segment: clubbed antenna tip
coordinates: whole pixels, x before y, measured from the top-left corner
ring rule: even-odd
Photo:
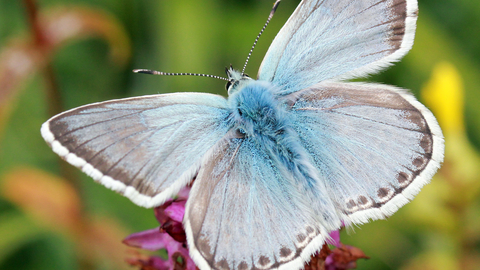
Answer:
[[[152,70],[144,69],[134,69],[133,71],[134,73],[138,73],[154,75],[164,75],[163,72],[156,71]]]

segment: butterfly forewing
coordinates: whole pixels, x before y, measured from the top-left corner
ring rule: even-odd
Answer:
[[[141,206],[151,207],[162,203],[190,181],[198,169],[203,155],[230,129],[226,120],[228,116],[226,101],[223,97],[207,94],[185,94],[179,93],[109,101],[83,106],[53,117],[42,126],[42,134],[46,140],[60,156],[106,186],[122,193]]]
[[[333,78],[340,78],[345,79],[364,76],[378,71],[404,56],[410,49],[413,43],[417,13],[417,0],[311,0],[301,2],[291,17],[280,31],[271,45],[264,59],[259,72],[259,79],[271,81],[280,87],[279,94],[286,94],[303,89],[325,80]]]
[[[42,126],[42,135],[56,153],[104,185],[125,195],[138,205],[149,207],[160,205],[196,176],[186,207],[184,222],[190,254],[200,269],[245,270],[270,269],[299,270],[324,243],[330,232],[346,225],[387,217],[414,197],[435,173],[443,159],[443,138],[437,122],[430,111],[404,90],[389,86],[360,83],[343,83],[337,81],[375,73],[405,55],[412,46],[417,15],[417,0],[303,0],[272,43],[263,62],[258,75],[260,82],[243,78],[243,74],[230,69],[228,75],[233,83],[230,100],[214,95],[185,93],[149,96],[97,103],[77,108],[53,117]]]
[[[327,185],[328,193],[341,211],[342,217],[347,224],[351,222],[362,223],[370,219],[379,219],[390,215],[414,197],[429,180],[443,161],[443,137],[437,122],[430,112],[410,95],[403,90],[389,86],[370,84],[324,82],[313,87],[287,96],[291,101],[295,127],[305,148],[311,155],[314,164]]]

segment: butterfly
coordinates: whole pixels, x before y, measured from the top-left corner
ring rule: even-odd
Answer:
[[[255,80],[232,68],[228,69],[228,98],[207,93],[174,93],[129,98],[96,103],[69,110],[53,117],[40,127],[43,137],[56,153],[103,185],[122,194],[140,206],[153,207],[161,205],[195,178],[186,207],[184,223],[191,256],[200,269],[301,269],[310,256],[321,248],[331,231],[350,225],[388,217],[413,198],[435,173],[443,160],[444,144],[441,130],[433,114],[404,89],[386,85],[345,81],[378,72],[404,56],[413,45],[418,10],[416,0],[303,0],[277,35],[268,50]]]

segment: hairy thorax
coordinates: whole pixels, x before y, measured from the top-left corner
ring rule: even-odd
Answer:
[[[274,96],[272,92],[273,87],[270,83],[261,81],[249,80],[230,96],[229,100],[236,128],[242,134],[247,137],[261,139],[277,140],[279,136],[283,136],[288,124],[286,117],[286,106],[278,101]]]
[[[286,100],[274,95],[275,89],[269,82],[250,80],[244,81],[241,86],[230,93],[229,101],[235,127],[239,135],[250,141],[255,143],[269,154],[271,159],[277,164],[281,164],[295,177],[298,184],[304,188],[305,192],[316,193],[314,188],[317,179],[316,172],[312,166],[306,151],[300,143],[300,139],[292,126],[292,121],[288,116],[292,114],[287,111],[292,108],[283,100]]]

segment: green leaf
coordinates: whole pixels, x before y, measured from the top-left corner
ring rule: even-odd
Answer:
[[[4,261],[5,259],[24,245],[30,242],[37,240],[40,236],[46,232],[46,231],[32,222],[29,218],[24,215],[17,212],[8,212],[0,215],[0,263]]]

